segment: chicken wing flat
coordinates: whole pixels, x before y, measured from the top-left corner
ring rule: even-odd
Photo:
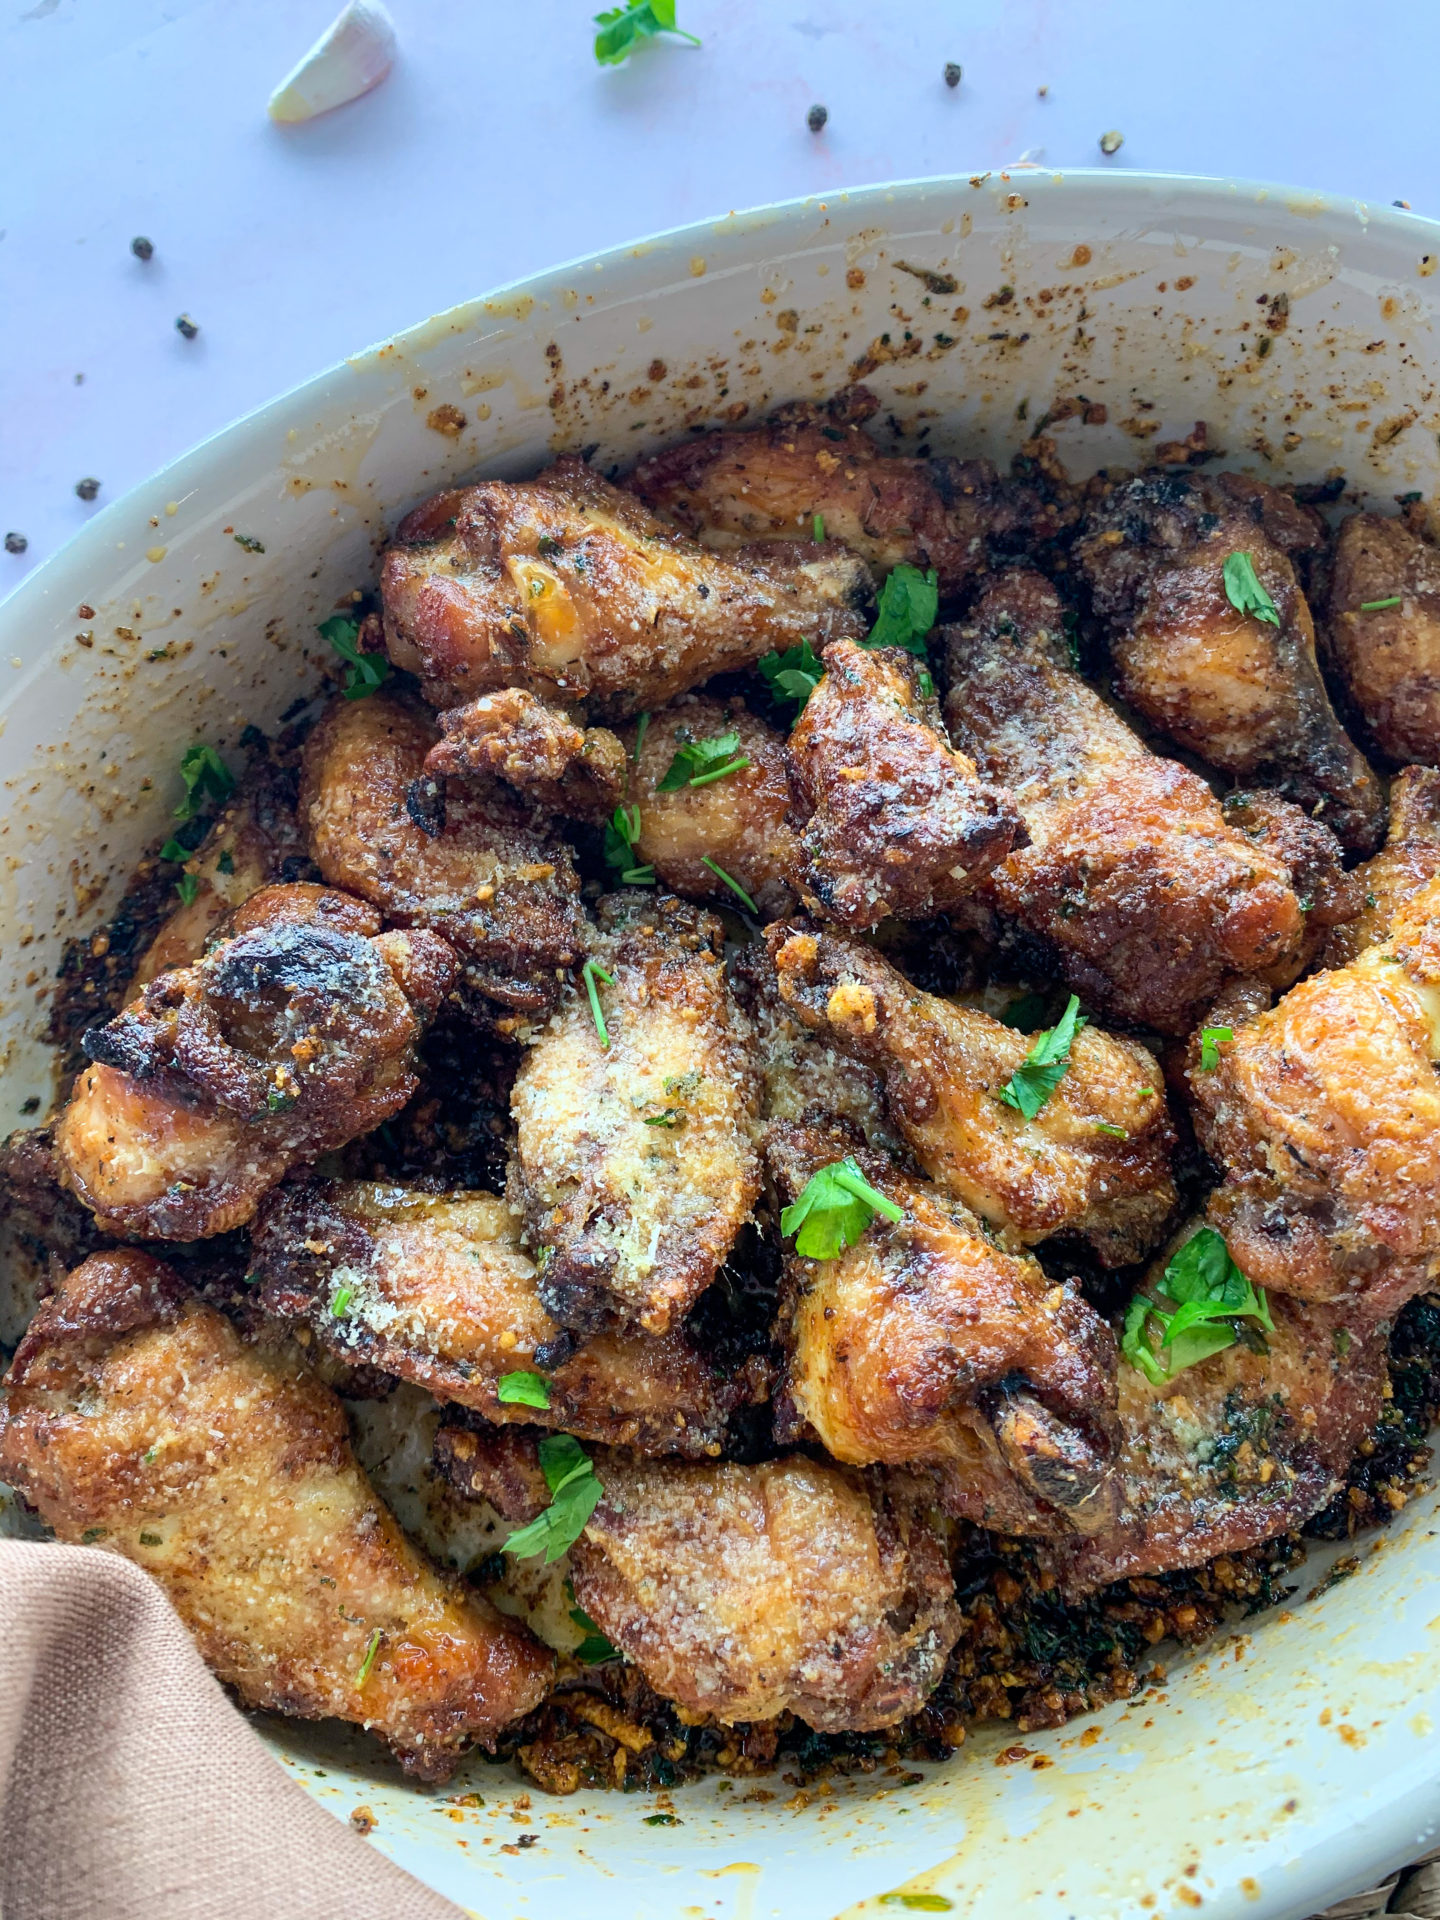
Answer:
[[[1390,824],[1385,847],[1350,876],[1360,892],[1362,904],[1356,914],[1330,931],[1324,953],[1324,964],[1331,968],[1343,967],[1388,936],[1398,909],[1440,872],[1440,772],[1427,767],[1413,766],[1402,769],[1390,787]]]
[[[1208,1207],[1237,1264],[1253,1283],[1313,1301],[1363,1302],[1372,1317],[1391,1314],[1440,1275],[1440,961],[1440,886],[1431,881],[1399,908],[1390,938],[1339,970],[1312,975],[1289,990],[1274,1007],[1237,1022],[1210,1072],[1192,1055],[1188,1076],[1201,1143],[1227,1174]]]
[[[25,1496],[64,1542],[93,1544],[137,1562],[162,1585],[210,1667],[250,1706],[305,1717],[335,1716],[365,1726],[420,1778],[444,1780],[473,1741],[492,1746],[498,1730],[536,1705],[549,1685],[552,1659],[525,1631],[436,1571],[405,1538],[354,1460],[344,1409],[330,1390],[289,1362],[244,1344],[227,1318],[189,1296],[172,1271],[147,1253],[121,1251],[93,1255],[43,1304],[14,1358],[0,1415],[0,1476]]]
[[[107,1232],[146,1239],[202,1239],[242,1225],[288,1168],[340,1147],[400,1111],[417,1087],[416,1048],[423,1030],[458,976],[458,961],[446,943],[427,931],[380,933],[380,916],[363,902],[325,888],[299,883],[261,890],[233,916],[230,934],[194,965],[162,973],[120,1015],[83,1036],[90,1067],[80,1074],[53,1136],[66,1181]]]
[[[1323,636],[1325,660],[1377,748],[1393,762],[1440,762],[1440,553],[1400,520],[1359,512],[1342,522],[1336,542],[1327,620]]]
[[[1086,1026],[1070,1048],[1070,1067],[1033,1120],[998,1098],[1031,1049],[1031,1039],[981,1011],[920,991],[873,947],[796,922],[774,924],[766,933],[783,999],[800,1020],[882,1076],[889,1113],[923,1171],[1016,1245],[1034,1244],[1064,1231],[1087,1239],[1101,1263],[1120,1266],[1145,1255],[1163,1232],[1177,1200],[1168,1159],[1173,1140],[1159,1065],[1142,1045]]]
[[[434,705],[453,706],[505,685],[521,685],[544,699],[585,700],[596,718],[618,719],[659,705],[718,673],[744,668],[769,651],[865,631],[861,612],[872,587],[864,561],[836,546],[815,547],[804,559],[772,546],[719,555],[701,547],[571,455],[530,482],[491,481],[434,497],[403,521],[380,571],[387,649],[396,664],[419,674]]]
[[[650,717],[641,737],[634,726],[624,733],[625,746],[634,759],[629,802],[640,810],[634,859],[637,866],[651,866],[661,883],[687,895],[734,905],[735,894],[705,861],[708,856],[745,889],[765,917],[793,908],[792,877],[798,846],[790,818],[792,798],[783,736],[747,709],[743,700],[688,693]],[[716,777],[720,767],[748,762]],[[733,752],[719,752],[734,736]]]
[[[1152,754],[1068,663],[1059,598],[1046,580],[1030,571],[1005,574],[983,595],[969,623],[946,630],[950,684],[944,712],[952,736],[990,779],[1011,789],[1032,843],[997,867],[987,886],[998,909],[1053,945],[1070,985],[1097,1009],[1167,1033],[1185,1034],[1226,976],[1280,965],[1300,949],[1304,919],[1288,871],[1272,854],[1226,823],[1219,803],[1203,780],[1177,763]]]
[[[1050,531],[1040,497],[1030,488],[1001,481],[989,461],[884,456],[858,425],[802,405],[786,407],[761,429],[710,432],[640,462],[628,483],[649,505],[677,520],[697,539],[720,551],[753,541],[813,542],[818,530],[826,546],[836,541],[886,573],[902,562],[937,570],[941,593],[952,594],[988,563],[991,543],[1030,529],[1038,536]]]
[[[355,701],[337,700],[322,718],[305,746],[300,813],[314,857],[327,880],[375,904],[391,923],[427,927],[443,935],[464,959],[467,983],[509,1013],[500,1017],[501,1030],[512,1031],[518,1019],[543,1013],[558,999],[557,971],[575,964],[584,943],[578,884],[569,848],[498,783],[457,782],[453,791],[425,772],[425,760],[440,736],[419,704],[381,694]]]
[[[791,736],[789,748],[797,796],[811,815],[801,837],[800,887],[811,909],[853,930],[869,929],[886,917],[929,918],[959,903],[1024,834],[1011,797],[982,783],[973,762],[950,747],[932,691],[921,692],[919,662],[901,648],[866,649],[849,640],[833,642],[824,652],[825,674],[811,694]]]
[[[815,1171],[853,1153],[868,1180],[906,1212],[896,1225],[877,1218],[859,1242],[826,1261],[788,1253],[781,1326],[787,1361],[775,1428],[781,1444],[812,1439],[844,1465],[918,1465],[937,1469],[943,1507],[956,1516],[1009,1532],[1051,1534],[1093,1527],[1109,1516],[1104,1487],[1114,1450],[1115,1344],[1111,1330],[1072,1288],[1050,1282],[1033,1259],[1000,1251],[968,1209],[938,1187],[899,1173],[882,1155],[861,1151],[834,1129],[781,1124],[769,1130],[766,1157],[784,1200],[793,1205]]]
[[[523,1214],[529,1246],[543,1254],[539,1301],[559,1325],[588,1333],[615,1313],[652,1334],[666,1334],[713,1279],[758,1196],[757,1078],[741,1016],[728,995],[721,956],[723,930],[715,917],[668,896],[653,897],[636,889],[602,900],[591,945],[593,1010],[585,991],[573,990],[523,1058],[511,1101],[516,1133],[509,1196]]]
[[[564,710],[548,706],[522,687],[507,687],[484,695],[439,717],[442,737],[426,756],[425,773],[442,779],[451,776],[506,780],[542,809],[581,819],[604,820],[622,796],[627,772],[625,751],[617,737],[606,729],[581,727]]]
[[[945,1546],[910,1488],[798,1457],[752,1465],[627,1462],[611,1455],[595,1463],[605,1494],[570,1555],[577,1602],[659,1691],[692,1712],[711,1713],[724,1723],[773,1719],[787,1710],[822,1732],[884,1728],[920,1706],[938,1682],[960,1626]]]
[[[1380,841],[1384,797],[1376,778],[1334,714],[1317,665],[1313,619],[1287,552],[1265,529],[1285,508],[1310,528],[1307,543],[1318,546],[1324,534],[1317,516],[1254,482],[1242,491],[1233,478],[1149,472],[1118,486],[1093,516],[1077,551],[1099,614],[1108,622],[1119,691],[1138,712],[1177,743],[1227,774],[1275,788],[1329,826],[1350,852],[1370,853]],[[1273,608],[1274,620],[1238,610],[1226,592],[1225,566],[1236,554],[1247,557]]]
[[[651,1452],[703,1455],[718,1452],[729,1414],[757,1397],[768,1383],[757,1363],[724,1380],[679,1330],[662,1336],[620,1331],[598,1333],[577,1354],[554,1363],[570,1344],[539,1303],[537,1265],[521,1246],[518,1223],[504,1202],[485,1193],[430,1193],[384,1184],[316,1180],[286,1187],[272,1197],[252,1231],[253,1265],[265,1309],[286,1319],[304,1319],[324,1345],[348,1362],[372,1365],[501,1423],[516,1420]],[[532,1397],[523,1403],[498,1397],[504,1378],[529,1374]],[[536,1382],[548,1405],[534,1405]]]

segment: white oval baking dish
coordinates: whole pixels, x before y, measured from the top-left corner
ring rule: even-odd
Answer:
[[[1416,217],[1283,189],[1117,174],[1056,175],[1030,170],[875,188],[736,215],[585,261],[444,314],[345,363],[214,438],[109,508],[0,607],[0,1026],[5,1127],[52,1093],[43,996],[67,936],[102,923],[141,848],[166,827],[177,753],[197,736],[230,746],[249,720],[266,727],[317,678],[315,624],[347,589],[369,582],[376,545],[406,506],[462,474],[531,472],[559,449],[593,444],[600,463],[622,462],[703,422],[757,418],[778,399],[828,393],[857,371],[885,400],[878,428],[1005,461],[1058,398],[1090,403],[1050,428],[1072,469],[1136,461],[1151,437],[1180,438],[1201,418],[1232,464],[1277,478],[1316,479],[1339,466],[1372,502],[1437,483],[1439,230]],[[1025,1758],[998,1763],[1018,1737],[1003,1725],[982,1729],[950,1764],[906,1788],[882,1771],[803,1796],[776,1779],[769,1802],[716,1780],[675,1792],[678,1826],[646,1826],[647,1798],[589,1793],[515,1809],[520,1782],[481,1763],[450,1792],[481,1792],[479,1809],[403,1787],[359,1743],[276,1721],[266,1736],[297,1777],[340,1816],[364,1801],[379,1821],[372,1843],[486,1920],[580,1908],[598,1920],[682,1916],[796,1920],[947,1903],[977,1920],[1103,1920],[1196,1910],[1268,1920],[1304,1915],[1424,1849],[1440,1814],[1440,1604],[1432,1503],[1417,1501],[1384,1539],[1361,1545],[1361,1570],[1288,1616],[1272,1614],[1172,1671],[1167,1686],[1054,1733],[1024,1735]],[[515,1850],[517,1818],[532,1820],[539,1843]]]

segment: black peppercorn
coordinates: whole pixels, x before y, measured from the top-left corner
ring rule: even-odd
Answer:
[[[13,554],[20,554],[26,552],[28,545],[28,538],[19,532],[11,531],[4,534],[4,547],[6,552]]]
[[[817,103],[810,108],[807,115],[807,124],[811,132],[818,134],[824,127],[828,120],[828,109],[822,104]]]
[[[944,82],[947,87],[953,89],[960,85],[963,75],[963,68],[959,63],[951,61],[946,63],[943,70]]]
[[[143,262],[148,262],[153,258],[154,248],[152,241],[144,236],[137,236],[130,242],[130,250],[135,257]]]
[[[182,313],[175,321],[176,328],[186,340],[192,340],[197,336],[200,329],[197,323],[186,313]]]
[[[92,477],[86,477],[78,481],[75,486],[75,493],[82,501],[91,502],[95,500],[101,488],[101,481]]]

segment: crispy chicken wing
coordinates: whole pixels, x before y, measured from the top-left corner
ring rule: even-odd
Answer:
[[[1358,512],[1342,522],[1336,542],[1327,620],[1323,635],[1324,657],[1376,746],[1393,762],[1440,762],[1440,552],[1398,519]]]
[[[511,1100],[517,1132],[509,1196],[523,1213],[529,1246],[544,1250],[539,1301],[560,1325],[590,1332],[615,1312],[652,1334],[667,1333],[714,1277],[760,1190],[755,1132],[758,1088],[741,1016],[727,992],[721,957],[722,929],[714,917],[666,895],[654,897],[637,889],[603,899],[591,948],[602,1031],[584,990],[574,990],[525,1054]]]
[[[491,481],[434,497],[403,521],[380,572],[387,646],[394,662],[420,675],[435,705],[454,705],[508,684],[526,687],[543,698],[586,699],[595,717],[614,719],[654,708],[716,674],[745,667],[768,651],[863,631],[870,578],[862,560],[836,547],[815,548],[803,558],[772,548],[746,549],[722,556],[701,547],[571,455],[530,482]]]
[[[913,1465],[937,1468],[943,1506],[954,1515],[1005,1531],[1046,1534],[1093,1528],[1109,1516],[1105,1482],[1113,1452],[1116,1354],[1111,1330],[1071,1287],[1050,1282],[1034,1259],[1000,1251],[967,1208],[942,1189],[898,1172],[883,1155],[861,1151],[855,1157],[870,1182],[906,1211],[894,1226],[878,1216],[857,1244],[822,1262],[787,1253],[787,1288],[780,1321],[787,1360],[776,1425],[779,1441],[817,1440],[835,1460],[851,1465]],[[854,1141],[835,1129],[777,1124],[768,1131],[767,1158],[784,1202],[793,1204],[814,1172],[856,1151]]]
[[[292,1361],[244,1344],[227,1318],[190,1297],[171,1270],[146,1253],[123,1251],[92,1255],[43,1306],[14,1357],[0,1419],[0,1476],[21,1491],[64,1542],[93,1543],[137,1562],[161,1584],[211,1667],[249,1706],[307,1717],[335,1716],[367,1727],[420,1778],[444,1780],[473,1741],[492,1746],[498,1729],[534,1708],[548,1688],[552,1659],[525,1631],[436,1571],[405,1538],[355,1462],[342,1403]]]
[[[1235,485],[1235,477],[1150,472],[1121,484],[1093,515],[1078,552],[1097,610],[1108,623],[1120,693],[1151,723],[1211,765],[1240,779],[1274,787],[1330,826],[1349,851],[1373,852],[1382,831],[1383,797],[1375,777],[1334,714],[1316,663],[1314,623],[1286,550],[1267,530],[1288,508],[1310,545],[1319,546],[1324,532],[1317,516],[1256,483]],[[1247,554],[1278,615],[1279,625],[1237,610],[1227,595],[1223,569],[1235,553]]]
[[[1312,1300],[1361,1301],[1372,1316],[1391,1313],[1440,1275],[1440,959],[1440,881],[1435,879],[1398,907],[1391,936],[1339,970],[1312,975],[1294,987],[1272,1008],[1242,1018],[1220,1003],[1235,1038],[1221,1047],[1218,1067],[1206,1072],[1193,1047],[1188,1074],[1201,1141],[1227,1174],[1208,1206],[1237,1263],[1255,1283]]]
[[[604,728],[584,728],[561,709],[547,705],[522,687],[505,687],[440,715],[441,739],[427,754],[424,772],[435,777],[464,776],[506,780],[542,808],[580,819],[604,820],[625,792],[626,753],[616,735]]]
[[[1184,1033],[1227,975],[1280,965],[1300,949],[1304,920],[1287,869],[1260,845],[1229,826],[1206,782],[1177,763],[1152,754],[1068,663],[1059,597],[1039,574],[1006,573],[984,594],[968,624],[948,629],[949,690],[944,711],[952,736],[991,779],[1012,789],[1032,844],[1010,855],[987,884],[997,908],[1054,945],[1069,983],[1094,1007],[1168,1033]]]
[[[466,983],[509,1012],[501,1030],[512,1031],[520,1018],[544,1013],[558,998],[557,970],[573,965],[584,944],[578,883],[569,849],[535,814],[497,783],[457,782],[453,791],[425,772],[426,757],[438,738],[432,719],[415,703],[382,694],[355,701],[336,700],[306,742],[300,815],[324,878],[375,904],[391,923],[428,927],[444,936],[464,959]]]
[[[149,983],[140,999],[83,1038],[89,1060],[55,1129],[55,1144],[67,1182],[109,1233],[148,1239],[200,1239],[241,1226],[286,1171],[373,1129],[404,1106],[417,1087],[416,1043],[459,972],[447,943],[427,931],[380,933],[380,915],[357,899],[318,886],[297,884],[261,890],[233,916],[230,934],[193,966],[170,970]]]
[[[1039,536],[1049,530],[1040,497],[1032,489],[1000,480],[989,461],[883,456],[858,425],[802,404],[783,408],[766,426],[754,430],[709,432],[640,462],[629,483],[652,507],[676,519],[708,547],[723,550],[756,540],[814,541],[818,518],[825,546],[838,541],[884,572],[903,562],[937,570],[942,594],[953,594],[989,561],[989,542],[1030,529]]]
[[[1348,877],[1356,884],[1362,903],[1355,915],[1329,932],[1323,963],[1330,968],[1344,967],[1370,947],[1387,938],[1397,910],[1429,881],[1440,875],[1440,771],[1414,765],[1400,770],[1390,788],[1390,820],[1387,841],[1382,850]]]
[[[265,1308],[288,1319],[305,1319],[322,1342],[344,1359],[376,1366],[500,1423],[516,1420],[651,1452],[703,1455],[717,1452],[730,1413],[759,1396],[767,1383],[759,1363],[723,1379],[680,1330],[661,1336],[622,1331],[597,1333],[576,1355],[538,1300],[538,1268],[520,1244],[519,1224],[503,1201],[482,1192],[434,1193],[375,1183],[316,1180],[284,1188],[272,1197],[253,1229],[254,1266]],[[506,1375],[543,1370],[548,1407],[501,1399],[496,1391]]]
[[[797,1017],[882,1076],[889,1112],[924,1172],[1021,1247],[1066,1231],[1085,1238],[1103,1264],[1120,1266],[1144,1255],[1163,1231],[1177,1200],[1168,1157],[1173,1142],[1159,1066],[1145,1047],[1086,1026],[1075,1036],[1068,1071],[1032,1121],[998,1098],[1032,1046],[1032,1039],[978,1010],[918,990],[882,955],[864,944],[798,923],[777,923],[766,931],[783,999]]]
[[[844,639],[824,650],[825,674],[811,694],[790,738],[789,750],[797,796],[811,815],[802,833],[798,880],[808,906],[850,929],[869,929],[891,913],[902,918],[929,918],[959,903],[1024,835],[1012,800],[981,781],[973,762],[950,748],[932,691],[921,691],[919,662],[900,648],[866,649]]]
[[[1286,988],[1315,963],[1332,934],[1362,913],[1366,892],[1360,876],[1343,868],[1343,849],[1332,831],[1292,802],[1264,789],[1226,793],[1222,801],[1225,823],[1278,860],[1287,871],[1305,918],[1305,933],[1298,950],[1260,976],[1277,989]]]

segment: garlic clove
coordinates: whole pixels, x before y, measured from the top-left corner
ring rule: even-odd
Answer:
[[[272,94],[268,104],[268,116],[277,123],[292,124],[305,121],[359,97],[377,86],[390,71],[398,48],[393,18],[380,0],[350,0],[345,9]]]

